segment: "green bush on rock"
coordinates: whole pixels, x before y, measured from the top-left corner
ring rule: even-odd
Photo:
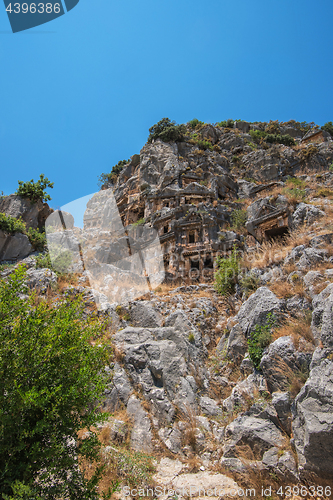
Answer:
[[[43,202],[51,199],[50,195],[46,193],[45,189],[49,187],[53,189],[54,183],[49,181],[48,178],[41,174],[39,180],[35,183],[32,178],[29,182],[18,181],[19,187],[15,194],[24,198],[29,198],[32,202],[36,202],[39,200]]]

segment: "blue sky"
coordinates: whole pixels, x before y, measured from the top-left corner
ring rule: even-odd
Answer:
[[[96,177],[103,172],[109,172],[114,164],[138,152],[146,141],[149,127],[165,116],[182,124],[195,117],[206,122],[215,122],[229,118],[257,121],[282,120],[314,121],[320,125],[333,120],[332,88],[333,76],[333,32],[332,28],[333,0],[281,0],[277,1],[215,0],[205,3],[195,0],[81,0],[79,4],[69,13],[47,24],[25,32],[12,34],[4,7],[0,4],[0,191],[9,194],[16,190],[18,180],[37,180],[41,172],[55,183],[50,204],[55,208],[98,190]]]

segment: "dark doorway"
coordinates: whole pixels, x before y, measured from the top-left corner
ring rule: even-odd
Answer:
[[[289,228],[285,226],[281,227],[275,227],[269,230],[265,231],[265,235],[266,239],[274,239],[283,238],[283,237],[288,235],[289,233]]]
[[[213,262],[212,258],[208,256],[204,261],[204,267],[209,269],[213,269]]]
[[[167,225],[165,226],[164,227],[164,234],[168,233],[168,225]]]
[[[190,260],[191,269],[198,269],[199,271],[200,267],[200,263],[199,260]]]
[[[190,233],[189,236],[189,243],[192,244],[190,243],[195,243],[195,233]]]

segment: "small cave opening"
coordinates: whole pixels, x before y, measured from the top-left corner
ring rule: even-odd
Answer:
[[[289,235],[289,228],[286,226],[282,226],[284,227],[274,227],[271,229],[265,231],[265,238],[269,240],[273,240],[277,239],[282,238],[285,236]]]
[[[168,225],[164,226],[164,230],[163,228],[164,234],[167,234],[169,231]]]
[[[151,374],[155,387],[162,388],[163,388],[163,384],[162,375],[161,373],[153,373],[152,369],[151,371]]]
[[[190,268],[192,269],[196,269],[200,270],[200,264],[199,260],[192,260],[191,258],[190,263]]]

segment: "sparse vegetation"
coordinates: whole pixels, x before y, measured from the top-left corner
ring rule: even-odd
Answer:
[[[242,209],[237,209],[233,211],[231,215],[231,229],[235,229],[237,230],[245,228],[245,224],[247,219],[247,214],[246,210]]]
[[[240,261],[236,247],[235,246],[230,256],[226,258],[223,258],[218,256],[216,260],[217,270],[214,275],[215,281],[214,288],[222,295],[229,295],[235,291],[235,287],[238,280],[239,269]]]
[[[110,184],[115,184],[118,177],[122,170],[123,170],[124,166],[128,164],[130,160],[123,159],[125,160],[120,160],[117,164],[113,166],[111,172],[109,173],[103,173],[99,176],[98,181],[99,185],[102,186],[107,186]]]
[[[51,200],[50,195],[46,191],[47,188],[53,188],[54,183],[49,181],[50,180],[41,173],[39,180],[35,183],[32,178],[29,182],[18,181],[19,186],[15,194],[24,198],[28,198],[30,201],[35,202],[39,201],[43,202]]]
[[[260,364],[264,350],[270,343],[272,338],[272,330],[276,323],[276,318],[272,313],[268,313],[266,323],[265,325],[256,325],[254,331],[250,335],[248,340],[249,352],[250,359],[251,359],[255,368],[259,370],[260,368]]]

